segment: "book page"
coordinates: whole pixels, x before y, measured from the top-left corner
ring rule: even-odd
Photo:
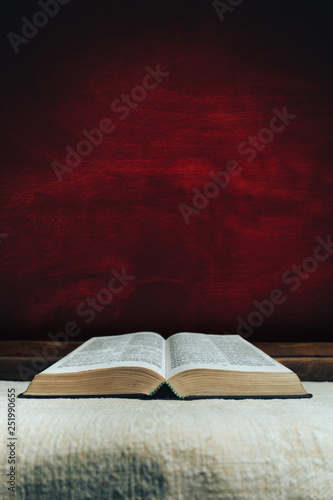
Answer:
[[[290,370],[274,360],[241,337],[237,335],[208,335],[204,334],[183,332],[174,335],[168,338],[166,342],[166,354],[167,360],[166,371],[167,379],[183,371],[191,369],[219,369],[241,371],[286,372],[290,372]]]
[[[151,369],[164,377],[165,373],[165,341],[163,337],[156,333],[152,332],[140,332],[115,336],[95,337],[86,342],[77,349],[42,372],[45,373],[70,373],[103,368],[118,367],[142,367]]]

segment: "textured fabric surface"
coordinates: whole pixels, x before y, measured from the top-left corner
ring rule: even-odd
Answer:
[[[74,500],[135,499],[197,499],[278,500],[289,499],[320,500],[333,498],[333,383],[325,382],[317,383],[304,383],[305,388],[315,396],[311,399],[299,400],[203,400],[193,401],[113,399],[17,399],[17,498],[24,500]],[[1,406],[0,410],[1,434],[0,460],[2,499],[10,498],[4,478],[8,471],[6,443],[6,427],[7,389],[14,387],[17,395],[26,388],[27,382],[0,382]]]

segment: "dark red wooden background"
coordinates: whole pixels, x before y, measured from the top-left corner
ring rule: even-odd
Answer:
[[[261,2],[245,0],[221,22],[210,1],[103,1],[89,2],[72,0],[15,55],[6,37],[7,31],[20,32],[22,15],[31,18],[39,6],[34,2],[3,2],[2,37],[5,42],[2,87],[0,183],[1,195],[0,233],[9,234],[0,244],[0,322],[3,339],[47,339],[48,332],[61,332],[68,321],[76,321],[82,330],[76,341],[95,335],[150,329],[168,335],[178,330],[235,333],[238,315],[245,319],[254,310],[253,301],[266,299],[274,288],[282,288],[287,298],[254,332],[250,340],[271,341],[324,340],[333,324],[333,257],[322,263],[294,293],[281,283],[281,274],[313,254],[317,237],[332,234],[332,86],[331,41],[327,2]],[[81,130],[95,128],[103,117],[114,118],[117,128],[59,184],[51,165],[54,160],[64,163],[67,145],[74,147],[83,138]],[[210,180],[209,171],[218,171],[230,160],[239,160],[244,169],[200,214],[192,216],[187,226],[178,209],[179,203],[191,204],[194,188],[201,189]],[[123,122],[110,111],[110,103],[141,83],[147,67],[159,65],[170,74]],[[298,117],[249,163],[237,151],[239,143],[268,125],[273,109],[286,107]],[[77,315],[76,306],[107,286],[111,270],[124,268],[136,278],[89,324]]]

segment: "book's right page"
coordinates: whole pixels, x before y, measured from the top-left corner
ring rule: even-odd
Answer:
[[[244,339],[240,336],[236,335],[211,335],[196,333],[183,332],[170,336],[166,342],[166,380],[186,370],[197,369],[220,369],[250,372],[254,371],[271,372],[291,372],[291,370],[277,362]]]

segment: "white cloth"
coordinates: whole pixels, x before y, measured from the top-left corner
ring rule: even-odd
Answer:
[[[311,399],[243,400],[200,400],[192,401],[117,399],[20,399],[16,401],[17,425],[16,454],[17,491],[16,498],[22,500],[142,500],[182,500],[234,499],[241,500],[320,500],[333,498],[333,382],[308,382],[303,385],[315,397]],[[7,439],[7,388],[15,388],[17,395],[25,390],[27,382],[0,382],[0,468],[1,474],[0,499],[10,499],[5,477],[9,470]]]

